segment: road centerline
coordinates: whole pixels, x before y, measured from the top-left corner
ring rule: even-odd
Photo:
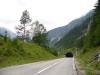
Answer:
[[[59,63],[57,62],[52,65],[49,65],[49,66],[37,72],[38,74],[54,66]]]

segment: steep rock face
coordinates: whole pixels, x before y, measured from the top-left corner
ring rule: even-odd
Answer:
[[[16,34],[13,32],[5,28],[1,27],[0,28],[0,35],[6,36],[5,35],[6,33],[5,32],[7,31],[7,37],[12,38],[16,38]]]
[[[74,20],[67,25],[65,26],[54,29],[48,32],[48,37],[50,44],[49,42],[50,46],[51,47],[55,47],[53,46],[59,47],[63,47],[63,44],[62,39],[65,43],[65,39],[72,38],[72,34],[74,37],[74,35],[79,34],[77,37],[78,39],[81,35],[82,36],[83,33],[85,33],[88,27],[88,25],[90,21],[91,20],[89,20],[93,13],[93,11],[90,12],[84,16],[80,18]],[[77,33],[74,33],[75,30]]]

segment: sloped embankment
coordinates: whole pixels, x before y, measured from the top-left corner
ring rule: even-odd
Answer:
[[[56,56],[55,57],[52,53],[51,54],[49,50],[36,44],[32,43],[25,42],[18,40],[14,39],[16,40],[11,40],[7,38],[7,40],[4,40],[4,37],[0,37],[0,67],[8,66],[13,65],[21,64],[35,62],[36,61],[47,60],[55,58]]]

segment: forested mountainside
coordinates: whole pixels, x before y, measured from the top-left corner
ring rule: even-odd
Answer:
[[[75,42],[79,40],[86,31],[87,31],[89,23],[90,23],[90,19],[93,14],[93,11],[90,11],[89,13],[82,17],[78,19],[76,19],[71,22],[67,25],[66,26],[54,29],[48,32],[48,36],[50,44],[49,43],[50,47],[54,47],[63,48],[64,46],[64,48],[68,47],[72,47],[75,46]]]
[[[89,29],[85,36],[84,36],[82,40],[83,40],[83,41],[82,45],[83,44],[82,48],[78,50],[79,54],[78,56],[78,60],[80,61],[83,66],[84,70],[85,68],[86,74],[87,75],[100,75],[100,59],[99,61],[100,57],[99,58],[100,54],[100,0],[98,0],[98,1],[95,7],[93,17],[90,19],[92,19],[91,22]]]

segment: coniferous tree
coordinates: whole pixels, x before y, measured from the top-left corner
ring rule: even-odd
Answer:
[[[28,25],[25,25],[31,22],[31,19],[28,11],[26,10],[25,10],[22,15],[20,21],[21,25],[19,25],[16,27],[17,31],[17,36],[25,40],[26,38],[27,33],[26,35],[27,32],[25,31],[27,31],[26,28]]]
[[[7,29],[5,32],[4,41],[7,42],[7,33],[8,35]]]
[[[91,24],[89,32],[85,38],[85,43],[83,44],[87,47],[92,47],[99,46],[100,44],[100,0],[98,0],[98,2],[95,7],[94,12],[94,14],[91,20],[92,21]]]

